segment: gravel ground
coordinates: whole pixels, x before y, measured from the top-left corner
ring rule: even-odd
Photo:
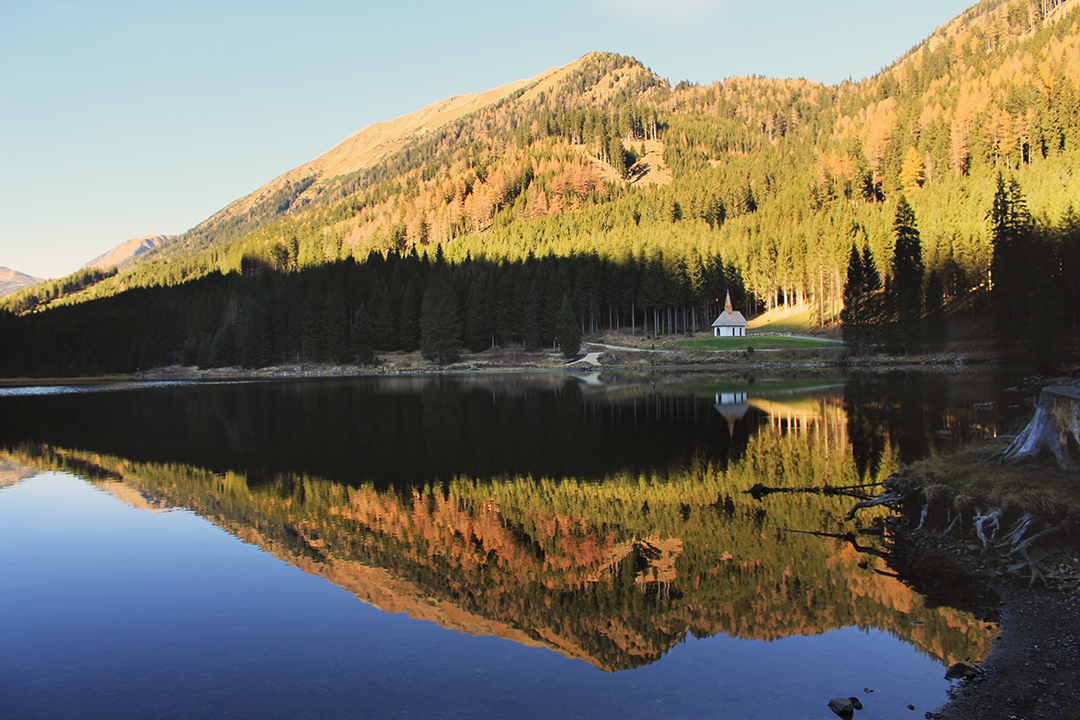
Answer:
[[[1004,583],[995,588],[1004,600],[1002,621],[1003,631],[986,661],[979,666],[980,672],[972,679],[958,682],[952,701],[930,717],[945,720],[977,720],[1048,719],[1075,720],[1080,717],[1080,593],[1074,588],[1030,588],[1014,583]]]
[[[1029,569],[1017,567],[1016,556],[996,549],[985,551],[969,537],[943,537],[938,531],[900,532],[896,539],[896,569],[910,578],[920,591],[939,602],[997,619],[1003,629],[987,658],[965,679],[955,681],[948,704],[925,716],[933,720],[1080,720],[1080,548],[1066,539],[1066,545],[1054,544],[1040,552],[1040,575],[1033,587]]]

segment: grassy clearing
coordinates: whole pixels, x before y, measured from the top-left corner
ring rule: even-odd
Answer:
[[[819,328],[819,320],[809,306],[778,309],[763,314],[749,321],[748,325],[751,330],[758,332],[770,332],[803,334]]]
[[[776,349],[841,349],[841,345],[833,341],[777,336],[750,336],[741,337],[718,338],[712,337],[680,341],[674,344],[682,348],[721,351],[742,351],[751,348],[755,350]]]

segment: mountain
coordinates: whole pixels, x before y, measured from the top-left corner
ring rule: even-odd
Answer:
[[[30,287],[39,283],[43,282],[43,279],[34,277],[5,267],[0,266],[0,297],[8,295],[24,288]]]
[[[148,251],[158,247],[172,239],[172,236],[150,234],[138,238],[130,239],[86,263],[83,268],[95,268],[104,269],[112,266],[123,267]]]
[[[1073,347],[1054,338],[1080,334],[1080,287],[1069,279],[1080,275],[1080,184],[1071,181],[1080,167],[1080,0],[984,0],[943,26],[872,78],[832,86],[792,78],[738,77],[699,86],[684,80],[673,87],[634,58],[602,52],[482,94],[451,98],[410,115],[363,129],[315,160],[278,177],[164,246],[135,267],[41,286],[12,296],[3,305],[16,314],[116,297],[63,320],[64,328],[92,327],[123,306],[130,333],[79,361],[108,367],[135,337],[123,365],[142,368],[182,357],[203,363],[369,357],[370,351],[415,350],[421,300],[431,281],[430,263],[447,262],[460,322],[449,326],[460,342],[479,350],[494,345],[552,346],[563,296],[587,334],[625,328],[662,336],[706,325],[726,292],[746,316],[778,308],[802,307],[820,330],[838,328],[852,246],[859,247],[884,284],[892,272],[897,208],[910,205],[921,276],[909,302],[930,317],[924,342],[940,348],[951,334],[1004,315],[996,304],[1008,294],[1011,318],[1031,317],[1031,356],[1069,355]],[[42,354],[77,347],[45,313],[33,314],[43,342],[23,344]],[[1000,244],[1015,229],[1023,230],[1009,262]]]
[[[530,79],[517,81],[483,93],[454,96],[407,115],[365,127],[314,160],[281,175],[250,194],[234,202],[185,234],[171,251],[176,254],[201,250],[238,238],[283,216],[296,216],[310,210],[347,200],[373,179],[387,179],[415,168],[419,163],[447,155],[471,142],[486,142],[492,133],[504,131],[507,124],[516,124],[521,107],[543,106],[551,109],[610,103],[615,95],[629,96],[637,84],[643,87],[659,86],[662,81],[631,58],[601,53],[591,53],[563,67],[553,67]],[[468,172],[451,172],[463,178]]]

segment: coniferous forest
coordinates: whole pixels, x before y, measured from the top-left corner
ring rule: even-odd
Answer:
[[[730,290],[734,305],[749,316],[783,307],[809,307],[817,329],[841,327],[851,352],[911,352],[944,347],[957,327],[987,326],[1004,350],[1053,364],[1070,359],[1080,327],[1080,186],[1071,179],[1080,162],[1080,8],[1074,0],[985,0],[939,29],[873,78],[831,86],[798,79],[734,78],[706,85],[662,80],[632,57],[593,53],[472,112],[402,140],[371,165],[345,173],[287,174],[120,270],[83,272],[6,297],[0,315],[0,372],[10,375],[126,371],[170,364],[262,366],[287,362],[374,362],[380,352],[420,349],[432,362],[450,363],[464,350],[559,347],[570,356],[583,336],[619,329],[656,337],[707,328]]]

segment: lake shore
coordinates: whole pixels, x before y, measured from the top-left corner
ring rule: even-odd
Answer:
[[[1054,576],[1031,587],[1024,568],[1012,569],[1018,559],[1003,552],[984,552],[968,522],[968,532],[943,532],[946,526],[930,524],[920,531],[902,531],[912,548],[915,562],[937,568],[942,557],[949,559],[944,582],[957,570],[996,591],[1002,600],[1000,619],[1003,631],[992,652],[970,679],[957,682],[953,700],[928,716],[948,720],[966,720],[976,718],[1071,718],[1080,704],[1080,595],[1076,580],[1080,573],[1080,552],[1075,545],[1063,547],[1040,562],[1044,567],[1054,563]],[[555,351],[527,352],[512,349],[467,355],[458,363],[442,367],[431,364],[416,353],[387,353],[376,366],[317,364],[283,365],[260,369],[172,367],[149,370],[130,375],[73,379],[0,381],[4,384],[87,384],[98,382],[233,380],[399,374],[430,375],[498,372],[713,371],[748,374],[782,370],[840,370],[852,367],[839,350],[792,349],[719,351],[668,347],[664,345],[637,347],[586,342],[582,354],[595,353],[599,365],[571,366]],[[955,371],[991,360],[980,356],[930,355],[906,358],[875,357],[861,361],[857,368],[881,371],[897,368]],[[909,521],[909,529],[920,523],[917,516]]]
[[[905,533],[906,552],[913,563],[938,576],[934,581],[947,585],[959,582],[982,587],[1001,598],[997,619],[1003,629],[988,657],[976,665],[970,677],[956,681],[947,704],[925,715],[936,720],[1012,720],[1017,719],[1066,720],[1076,717],[1076,708],[1080,707],[1080,589],[1076,583],[1080,575],[1080,548],[1074,545],[1061,547],[1042,563],[1053,568],[1053,577],[1031,586],[1029,578],[1014,568],[1016,557],[1000,552],[985,552],[968,537],[942,537],[937,529]]]
[[[1003,630],[988,657],[954,685],[950,702],[925,717],[946,720],[1074,719],[1080,704],[1080,475],[1051,464],[1005,464],[999,458],[1003,442],[913,464],[884,482],[888,491],[903,497],[896,538],[907,565],[929,585],[968,585],[1000,596],[999,621]],[[1075,378],[1029,378],[1025,383],[1029,392],[1050,385],[1076,385]]]

